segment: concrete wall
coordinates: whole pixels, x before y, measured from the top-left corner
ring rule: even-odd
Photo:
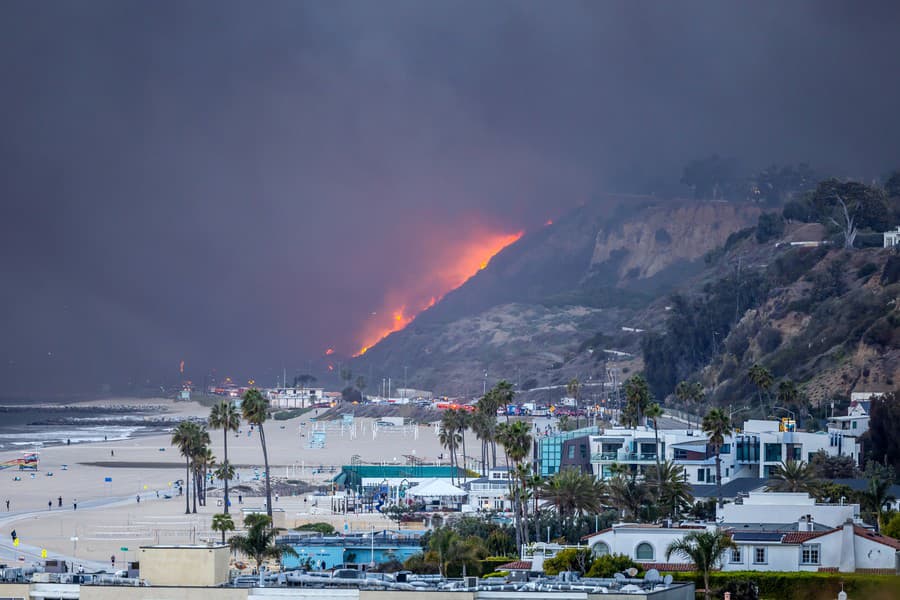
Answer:
[[[220,600],[247,600],[249,590],[245,588],[215,588],[193,587],[130,587],[126,588],[113,586],[81,586],[80,600]]]
[[[15,583],[5,584],[0,584],[0,597],[7,598],[19,598],[26,600],[29,598],[29,591],[30,587],[29,584],[19,584]]]
[[[140,568],[140,577],[154,586],[214,586],[227,583],[229,578],[229,569],[230,549],[226,546],[218,545],[216,546],[155,546],[141,547],[139,556]]]

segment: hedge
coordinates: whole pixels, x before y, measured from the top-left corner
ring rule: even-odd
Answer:
[[[900,598],[900,576],[892,575],[874,575],[854,573],[782,572],[764,572],[754,571],[724,572],[718,571],[710,574],[710,586],[712,590],[718,590],[732,580],[750,580],[758,586],[760,600],[834,600],[841,589],[841,583],[850,600],[895,600]],[[680,572],[671,574],[676,581],[693,581],[698,591],[703,588],[703,578],[701,573]]]

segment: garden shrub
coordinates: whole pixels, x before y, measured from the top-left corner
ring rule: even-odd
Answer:
[[[622,554],[607,554],[596,559],[591,566],[587,573],[586,577],[607,578],[611,578],[616,573],[620,573],[630,568],[636,568],[639,572],[644,570],[641,566],[626,555]]]

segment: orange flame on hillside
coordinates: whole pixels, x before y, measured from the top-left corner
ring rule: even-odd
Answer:
[[[325,352],[325,354],[326,356],[334,354],[335,350],[332,348],[327,348]]]
[[[372,324],[362,336],[364,341],[360,349],[354,356],[360,356],[366,353],[371,347],[391,334],[404,328],[415,319],[417,315],[435,305],[447,293],[459,287],[479,271],[485,269],[493,258],[502,250],[522,237],[523,231],[512,234],[492,234],[471,241],[457,251],[452,263],[435,268],[432,274],[436,285],[441,286],[437,295],[432,295],[427,302],[416,302],[408,301],[400,303],[400,307],[383,312],[390,314],[390,319],[387,323],[384,319]],[[375,316],[381,315],[376,311]]]

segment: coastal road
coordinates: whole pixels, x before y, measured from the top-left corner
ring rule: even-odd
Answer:
[[[45,510],[35,510],[4,513],[0,513],[0,526],[4,533],[0,541],[0,562],[5,563],[10,567],[21,566],[29,566],[42,563],[45,559],[41,557],[41,548],[27,544],[28,536],[27,529],[17,528],[15,523],[32,516],[44,516],[49,512]],[[75,565],[82,565],[87,572],[103,570],[111,571],[111,563],[78,558],[72,555],[49,551],[46,558],[60,560]],[[134,496],[122,497],[100,498],[79,502],[78,511],[87,511],[124,505],[134,503]],[[15,547],[9,534],[14,528],[19,538],[19,546]],[[77,512],[70,508],[55,509],[53,512]],[[24,556],[24,562],[18,559]]]

